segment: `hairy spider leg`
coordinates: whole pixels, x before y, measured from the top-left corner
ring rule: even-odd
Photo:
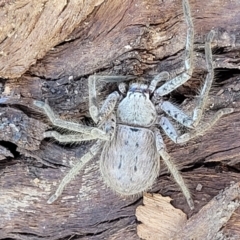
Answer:
[[[165,81],[169,79],[169,73],[166,71],[164,71],[160,73],[154,77],[150,83],[149,87],[148,88],[151,94],[152,93],[153,93],[156,88],[157,84],[160,82]]]
[[[109,140],[109,136],[102,130],[95,127],[92,127],[76,123],[67,121],[61,119],[56,115],[54,113],[48,104],[44,102],[40,101],[34,101],[33,103],[38,107],[43,109],[50,120],[53,124],[55,126],[66,129],[72,131],[79,132],[88,135],[92,135],[95,139],[97,138],[105,140]]]
[[[211,42],[213,39],[214,35],[214,31],[210,31],[207,37],[207,40],[205,46],[205,52],[207,67],[208,73],[204,84],[197,99],[198,99],[197,104],[193,111],[192,117],[191,117],[186,114],[180,109],[168,101],[165,101],[160,104],[160,108],[166,113],[178,122],[183,125],[189,128],[195,128],[199,123],[202,117],[202,115],[206,105],[208,95],[213,81],[214,75],[211,47]]]
[[[60,134],[59,132],[55,131],[48,131],[43,134],[44,138],[53,138],[57,140],[58,142],[63,143],[79,142],[92,140],[96,139],[96,137],[95,135],[85,134],[78,134],[80,133],[72,134]],[[104,140],[108,140],[109,136],[107,139]]]
[[[192,118],[186,114],[180,109],[168,101],[165,101],[160,104],[160,108],[166,113],[178,122],[183,125],[189,128],[193,129],[193,130],[180,136],[179,137],[171,122],[167,118],[163,117],[161,118],[160,123],[161,126],[165,132],[169,137],[171,139],[176,143],[181,143],[186,142],[195,137],[202,134],[212,128],[216,123],[222,116],[234,112],[233,108],[228,108],[222,109],[216,112],[216,113],[208,123],[203,124],[198,127],[198,125],[201,120],[204,109],[206,105],[207,99],[213,80],[214,76],[214,72],[212,60],[211,43],[213,39],[214,35],[214,31],[210,31],[207,37],[207,40],[205,46],[206,61],[207,65],[208,73],[204,84],[198,97],[197,105],[193,111]]]
[[[120,98],[120,94],[116,91],[109,95],[102,107],[103,108],[99,109],[97,98],[96,84],[96,80],[103,81],[109,81],[113,79],[116,80],[117,76],[107,76],[91,75],[93,76],[89,76],[88,80],[89,96],[89,111],[91,116],[95,123],[104,122],[104,121],[107,117],[113,110],[115,108],[116,104]],[[124,81],[122,80],[128,80],[134,77],[130,76],[119,76],[118,80]]]
[[[190,131],[179,136],[179,135],[172,124],[166,117],[162,117],[160,121],[160,125],[163,129],[164,131],[171,140],[176,143],[185,143],[189,141],[191,139],[196,137],[200,135],[204,135],[204,133],[213,127],[218,121],[222,116],[232,113],[235,110],[232,108],[223,108],[225,109],[218,110],[214,115],[207,123],[199,124],[194,130],[190,130]]]
[[[194,32],[194,28],[192,20],[190,8],[189,3],[187,0],[183,0],[183,10],[185,18],[187,25],[187,36],[185,52],[185,59],[184,63],[185,67],[185,71],[181,74],[163,84],[161,87],[157,88],[155,92],[154,93],[155,98],[159,98],[159,96],[163,96],[166,95],[174,90],[183,84],[191,78],[193,69],[192,63],[193,61],[193,52]]]
[[[166,148],[161,135],[160,131],[157,129],[155,129],[154,134],[155,132],[156,144],[157,150],[164,162],[168,169],[172,175],[174,179],[179,186],[182,192],[185,197],[190,208],[192,210],[194,209],[194,205],[190,192],[185,183],[181,175],[173,162],[173,161],[168,153],[167,154]]]
[[[64,178],[63,178],[56,191],[49,199],[46,203],[50,204],[57,200],[58,197],[62,194],[63,190],[68,183],[75,177],[84,166],[84,165],[92,159],[97,153],[101,148],[102,146],[103,141],[102,140],[98,140],[89,150],[81,159],[79,159],[78,163],[73,167],[71,169]]]

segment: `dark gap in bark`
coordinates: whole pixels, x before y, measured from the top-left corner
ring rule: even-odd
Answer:
[[[240,70],[239,69],[235,69],[219,68],[215,68],[215,72],[217,77],[215,80],[215,82],[219,84],[223,84],[224,82],[225,81],[234,77],[240,74]]]
[[[14,158],[15,158],[19,157],[20,153],[15,149],[17,149],[17,145],[11,142],[7,141],[0,141],[0,145],[8,149],[14,156]]]

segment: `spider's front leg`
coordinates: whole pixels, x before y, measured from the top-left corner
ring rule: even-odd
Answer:
[[[156,145],[158,153],[159,153],[168,169],[174,178],[174,179],[179,186],[180,186],[181,190],[184,195],[191,210],[195,209],[194,208],[194,205],[190,192],[185,183],[182,177],[177,168],[174,164],[166,150],[166,148],[161,135],[158,129],[155,129],[154,134],[155,132]]]
[[[63,120],[56,116],[48,104],[40,101],[34,101],[34,105],[38,107],[43,109],[50,120],[55,126],[76,132],[81,133],[82,134],[70,135],[62,135],[55,131],[50,131],[45,133],[43,137],[53,137],[60,142],[72,142],[89,140],[96,139],[109,140],[109,135],[104,131],[98,128],[94,127],[87,126],[80,124]],[[97,103],[97,96],[95,84],[96,78],[98,79],[107,81],[108,79],[112,79],[116,76],[98,76],[94,75],[89,77],[88,81],[89,89],[89,108],[90,114],[95,123],[97,123],[101,126],[112,112],[116,104],[120,97],[117,91],[114,92],[108,96],[100,110]],[[119,79],[129,79],[131,76],[120,76]]]
[[[192,20],[190,8],[188,0],[183,0],[183,10],[188,29],[187,30],[187,37],[185,51],[185,59],[184,63],[185,67],[185,71],[183,73],[176,77],[168,81],[160,87],[154,92],[154,98],[159,99],[159,97],[166,95],[174,90],[183,84],[191,78],[193,69],[192,63],[193,61],[193,53],[194,33],[194,26]]]
[[[116,91],[110,94],[106,100],[100,110],[99,108],[97,98],[96,84],[96,80],[110,82],[115,82],[127,80],[131,80],[134,76],[111,76],[91,75],[93,76],[89,76],[88,80],[89,96],[89,111],[91,116],[95,123],[99,124],[100,125],[104,122],[113,111],[116,105],[120,98],[120,94]]]

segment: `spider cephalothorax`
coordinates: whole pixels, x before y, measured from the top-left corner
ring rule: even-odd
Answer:
[[[233,108],[227,108],[217,111],[213,117],[209,122],[199,125],[205,107],[208,94],[213,81],[214,73],[212,61],[211,45],[214,35],[214,31],[210,31],[207,37],[205,47],[206,62],[208,71],[207,77],[198,97],[198,101],[191,116],[185,113],[170,102],[163,99],[163,96],[167,95],[190,79],[192,74],[193,43],[194,35],[193,27],[188,0],[183,0],[183,10],[188,28],[187,34],[185,64],[185,71],[181,74],[167,81],[158,87],[162,81],[168,79],[169,75],[167,72],[162,72],[155,76],[149,85],[138,81],[132,82],[128,85],[123,82],[119,84],[119,91],[112,92],[105,101],[99,110],[97,100],[97,96],[95,84],[96,80],[105,80],[117,77],[92,75],[88,78],[89,93],[89,111],[93,121],[100,127],[92,127],[62,120],[55,116],[48,104],[36,100],[34,104],[43,109],[54,125],[63,128],[76,132],[76,134],[66,135],[62,135],[55,131],[51,131],[44,133],[44,137],[53,137],[60,142],[77,142],[95,139],[99,139],[96,142],[63,179],[54,195],[48,200],[48,204],[54,202],[61,194],[64,188],[71,180],[84,166],[89,160],[101,150],[100,169],[105,182],[110,187],[115,191],[123,195],[131,195],[140,193],[147,190],[153,183],[159,173],[160,167],[160,157],[166,165],[181,189],[186,198],[190,208],[193,208],[193,202],[190,193],[177,169],[166,150],[159,128],[161,127],[167,136],[176,143],[183,143],[188,141],[192,138],[202,134],[208,130],[224,115],[233,112]],[[168,117],[172,118],[180,124],[191,130],[180,136]],[[159,117],[152,99],[161,99],[157,106],[167,117],[162,114]],[[119,76],[120,80],[129,79],[129,77]]]
[[[119,104],[117,108],[117,119],[120,123],[141,127],[149,127],[153,125],[155,123],[157,116],[156,110],[154,105],[151,101],[149,97],[150,92],[148,86],[145,84],[137,83],[133,82],[129,87],[127,94]]]

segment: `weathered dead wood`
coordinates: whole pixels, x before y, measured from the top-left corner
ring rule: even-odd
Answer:
[[[80,23],[86,19],[87,15],[91,13],[95,7],[101,4],[104,0],[74,1],[64,1],[66,0],[48,1],[45,0],[37,1],[18,0],[13,3],[10,1],[3,1],[0,6],[1,7],[0,40],[1,44],[0,61],[0,77],[10,78],[19,77],[28,70],[31,65],[36,63],[37,59],[42,58],[45,54],[59,43],[63,41],[69,41],[69,35]]]
[[[183,212],[173,207],[170,203],[170,197],[163,197],[158,194],[145,194],[143,200],[144,206],[137,207],[136,212],[137,219],[143,223],[138,225],[138,234],[141,239],[162,239],[187,240],[192,239],[199,240],[206,239],[204,240],[219,239],[239,239],[239,233],[229,236],[225,235],[222,228],[228,221],[232,215],[240,206],[239,200],[240,194],[240,183],[238,182],[229,188],[221,192],[216,196],[196,214],[194,215],[188,220]]]
[[[177,233],[175,235],[172,239],[187,239],[219,239],[223,233],[221,229],[227,222],[230,218],[233,213],[240,205],[239,201],[240,193],[240,184],[239,182],[224,191],[220,193],[205,206],[195,215],[189,219],[183,228]],[[239,234],[230,237],[233,239],[239,239]]]
[[[51,140],[42,140],[42,133],[51,126],[47,120],[32,104],[33,99],[48,99],[50,104],[62,118],[92,124],[88,111],[88,97],[86,77],[91,73],[108,74],[130,74],[142,76],[151,79],[156,73],[167,69],[171,75],[180,73],[183,69],[183,61],[186,27],[182,17],[181,1],[111,1],[55,1],[29,2],[19,1],[1,3],[0,18],[1,22],[0,63],[1,88],[3,92],[1,96],[0,134],[1,156],[0,167],[0,238],[27,239],[67,239],[72,236],[76,239],[137,239],[135,209],[141,202],[140,196],[125,199],[116,195],[103,184],[98,168],[98,156],[91,162],[67,188],[60,199],[53,205],[46,204],[49,195],[55,190],[56,186],[69,169],[87,150],[92,143],[69,146],[62,146]],[[212,90],[207,115],[213,114],[220,107],[234,107],[236,111],[220,121],[219,125],[204,136],[194,140],[183,146],[176,146],[166,139],[167,147],[180,169],[184,169],[183,175],[186,179],[192,192],[196,207],[194,211],[190,212],[185,200],[175,183],[169,177],[163,165],[160,177],[151,190],[173,198],[173,205],[184,211],[190,217],[196,213],[223,189],[229,186],[232,181],[239,182],[240,118],[239,58],[240,40],[240,5],[238,0],[230,1],[212,0],[207,2],[197,1],[190,1],[196,31],[195,44],[195,67],[193,79],[169,96],[174,101],[180,103],[185,109],[190,110],[194,103],[193,97],[205,75],[205,65],[203,49],[205,36],[210,29],[215,28],[218,32],[214,42],[215,50],[214,59],[217,70],[217,83]],[[223,230],[230,235],[240,234],[239,215],[235,213]],[[111,91],[116,89],[116,85],[100,83],[99,87],[101,100]],[[203,185],[201,191],[195,190],[199,184]]]
[[[175,208],[170,204],[171,198],[169,197],[163,197],[159,194],[150,194],[148,193],[143,196],[143,206],[138,206],[136,210],[136,215],[137,219],[141,222],[137,227],[137,231],[138,235],[141,239],[146,239],[151,240],[160,239],[165,240],[169,239],[185,225],[187,221],[187,215],[180,210]]]

